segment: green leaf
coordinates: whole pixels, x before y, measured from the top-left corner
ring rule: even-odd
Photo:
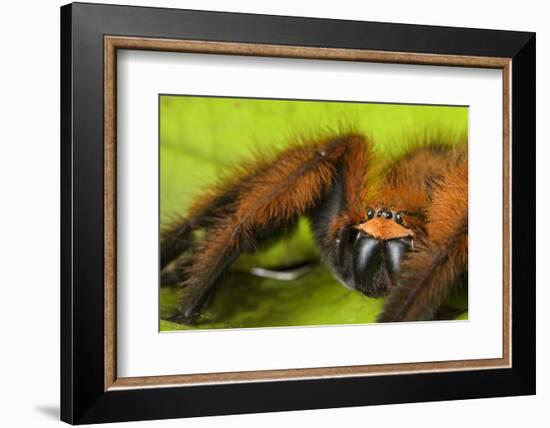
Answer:
[[[374,322],[377,314],[381,310],[382,299],[369,298],[361,293],[349,290],[341,286],[324,266],[318,265],[315,269],[298,280],[286,281],[256,277],[245,273],[233,272],[227,273],[219,283],[214,299],[194,328],[228,328],[295,326],[345,324],[360,324]],[[177,313],[177,290],[173,288],[161,288],[161,318],[169,318]],[[173,324],[164,327],[171,329]]]

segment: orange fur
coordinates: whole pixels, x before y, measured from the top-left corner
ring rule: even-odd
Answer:
[[[368,201],[368,205],[376,211],[383,209],[388,209],[395,212],[401,212],[404,220],[404,226],[412,230],[417,238],[424,238],[428,232],[426,219],[432,216],[426,209],[432,204],[434,189],[438,187],[439,183],[458,162],[463,162],[465,158],[464,145],[459,144],[446,148],[438,146],[434,147],[420,147],[394,162],[388,167],[384,178]]]
[[[370,149],[370,145],[364,137],[355,135],[350,138],[343,160],[342,173],[346,204],[346,211],[349,218],[352,223],[356,224],[364,218],[365,214],[365,205],[368,189],[369,176],[371,171],[368,163],[372,163],[372,154]]]
[[[262,162],[254,168],[254,164],[247,164],[246,168],[253,172],[247,176],[245,180],[229,179],[229,183],[237,183],[236,198],[226,211],[225,215],[216,220],[208,230],[207,236],[201,243],[193,255],[193,263],[186,267],[186,279],[183,285],[185,304],[193,306],[204,292],[240,252],[253,250],[257,244],[256,236],[259,231],[278,228],[296,221],[299,215],[304,214],[318,203],[321,197],[331,186],[336,175],[336,166],[339,160],[346,156],[358,156],[361,150],[360,145],[365,146],[363,138],[352,134],[333,138],[328,138],[305,145],[294,146],[280,153],[275,159],[268,163]],[[208,205],[208,198],[200,202],[191,212],[199,212],[202,206]],[[218,188],[218,192],[223,192],[223,186]],[[234,175],[238,177],[241,169]]]
[[[404,263],[399,286],[387,301],[384,311],[379,317],[379,321],[401,321],[430,319],[435,315],[434,311],[441,306],[450,291],[459,281],[460,275],[468,270],[468,177],[467,162],[465,158],[457,158],[442,177],[434,190],[432,201],[427,210],[427,239],[423,241]]]
[[[427,214],[430,219],[427,229],[430,240],[434,245],[442,245],[449,236],[465,221],[467,222],[468,196],[468,167],[467,162],[461,162],[453,168],[451,168],[445,176],[443,183],[436,189],[433,201],[428,210]]]
[[[383,240],[387,240],[414,236],[412,231],[398,224],[393,220],[389,220],[382,217],[380,218],[376,218],[358,225],[357,228],[367,233],[376,239]]]

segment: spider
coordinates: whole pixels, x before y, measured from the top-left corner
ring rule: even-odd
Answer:
[[[466,138],[436,137],[416,138],[406,145],[410,148],[401,156],[385,161],[375,152],[373,141],[359,133],[348,132],[311,140],[292,145],[274,156],[259,156],[241,165],[227,177],[196,200],[186,215],[173,222],[161,231],[161,284],[179,284],[181,292],[180,312],[174,319],[178,322],[193,324],[210,301],[220,275],[244,252],[252,252],[262,243],[275,239],[293,227],[301,216],[308,218],[323,260],[341,284],[371,297],[386,297],[378,322],[425,320],[437,318],[450,291],[467,281],[468,251],[468,167]]]

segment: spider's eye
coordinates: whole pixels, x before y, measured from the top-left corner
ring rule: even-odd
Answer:
[[[381,210],[377,212],[377,217],[381,217],[384,213],[384,212],[385,211]]]
[[[385,215],[386,219],[391,219],[393,215],[391,211],[390,212],[389,210],[385,212]]]
[[[374,210],[373,212],[372,208],[368,207],[367,210],[367,217],[369,220],[373,218],[374,216]]]
[[[399,213],[398,212],[395,216],[395,218],[396,222],[400,225],[403,225],[403,218],[401,214]]]

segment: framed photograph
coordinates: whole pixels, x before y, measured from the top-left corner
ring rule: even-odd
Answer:
[[[535,55],[534,33],[75,3],[61,7],[61,190],[62,194],[61,373],[61,419],[75,424],[535,394]]]

